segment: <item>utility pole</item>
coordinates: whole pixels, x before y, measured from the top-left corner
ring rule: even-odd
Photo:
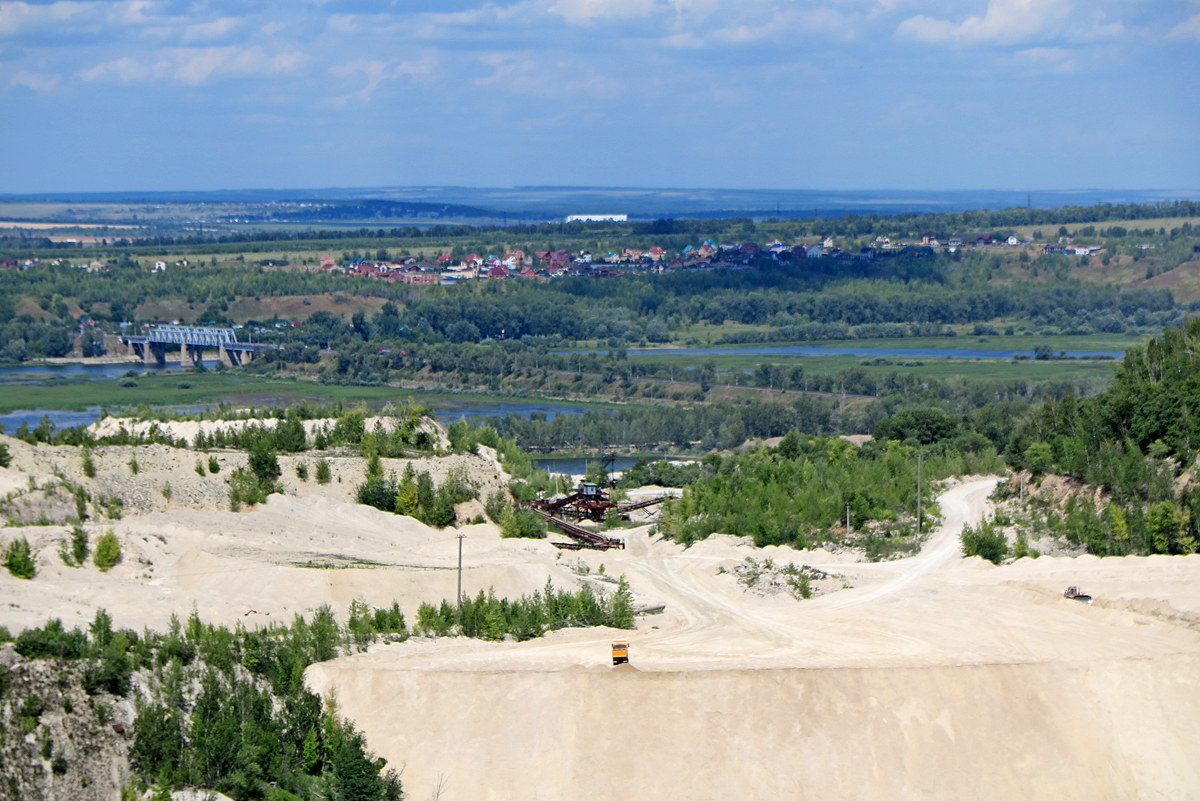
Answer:
[[[917,498],[917,534],[920,538],[922,525],[921,514],[921,454],[918,454],[917,475],[917,487],[918,491]]]
[[[463,540],[466,534],[461,531],[457,534],[458,544],[458,574],[456,604],[456,622],[461,628],[461,609],[462,587],[462,556]]]

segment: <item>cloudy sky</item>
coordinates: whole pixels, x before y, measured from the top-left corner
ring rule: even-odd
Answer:
[[[1200,187],[1200,0],[458,0],[56,0],[0,0],[0,193],[21,192],[412,185],[579,185],[693,187],[1002,189]]]

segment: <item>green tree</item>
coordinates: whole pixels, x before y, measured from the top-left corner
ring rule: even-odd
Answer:
[[[121,550],[119,542],[116,536],[111,530],[98,537],[96,549],[93,561],[96,566],[104,572],[117,564],[121,558]]]
[[[998,565],[1005,557],[1008,551],[1006,538],[1002,529],[987,521],[982,521],[977,527],[965,525],[961,535],[962,548],[964,556],[979,556]]]
[[[1025,451],[1026,466],[1035,477],[1050,471],[1053,465],[1053,450],[1047,442],[1033,442]]]
[[[24,536],[15,538],[11,541],[6,552],[5,565],[10,573],[15,577],[28,580],[33,578],[36,573],[36,563],[30,545]]]
[[[630,587],[626,578],[621,576],[618,582],[618,587],[612,598],[609,616],[610,626],[620,629],[632,629],[634,620],[633,597]]]

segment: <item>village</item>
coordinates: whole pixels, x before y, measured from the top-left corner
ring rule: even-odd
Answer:
[[[871,260],[905,255],[928,256],[938,251],[953,253],[964,248],[1019,247],[1030,245],[1032,240],[1012,235],[1004,239],[983,233],[963,235],[953,234],[943,244],[935,234],[925,234],[915,241],[894,242],[886,236],[878,236],[870,246],[841,248],[829,234],[812,243],[787,244],[775,238],[761,245],[753,241],[736,242],[707,240],[672,254],[657,244],[645,250],[626,248],[599,256],[589,251],[540,250],[529,253],[519,248],[508,249],[503,255],[471,253],[461,258],[442,252],[430,260],[409,256],[390,261],[372,260],[362,257],[338,260],[330,253],[323,254],[318,265],[307,268],[343,272],[356,276],[417,285],[451,285],[474,279],[496,280],[513,278],[544,279],[572,276],[604,278],[619,277],[628,272],[660,272],[691,269],[745,269],[766,264],[806,259]],[[1044,245],[1043,252],[1090,255],[1102,248],[1076,248],[1060,245]]]

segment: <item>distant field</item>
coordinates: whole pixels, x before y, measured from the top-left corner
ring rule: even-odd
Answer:
[[[421,404],[486,402],[533,403],[546,402],[583,408],[613,408],[612,404],[600,402],[544,400],[537,398],[471,393],[432,392],[384,386],[337,386],[290,378],[279,378],[211,372],[201,373],[181,371],[137,376],[138,387],[118,387],[116,380],[52,379],[39,384],[4,384],[0,397],[0,414],[22,409],[48,409],[81,410],[93,406],[122,407],[134,405],[163,406],[184,406],[225,401],[235,405],[250,406],[286,405],[306,400],[319,403],[341,401],[352,404],[362,401],[375,408],[406,399]]]
[[[1111,220],[1095,223],[1069,223],[1065,225],[1070,235],[1074,235],[1076,231],[1091,225],[1098,230],[1114,226],[1142,229],[1152,228],[1156,230],[1164,227],[1168,232],[1173,228],[1179,227],[1185,222],[1191,222],[1195,224],[1200,221],[1196,218],[1174,218],[1154,218],[1138,220]],[[1053,241],[1058,237],[1059,225],[1042,225],[1020,226],[1014,229],[1020,234],[1032,237],[1035,231],[1041,231],[1044,240]]]
[[[1108,379],[1112,374],[1116,361],[1071,360],[1053,361],[990,359],[966,359],[893,357],[892,364],[874,364],[872,358],[852,356],[783,356],[725,355],[707,356],[630,354],[630,361],[652,361],[663,364],[677,364],[683,371],[711,361],[719,371],[736,370],[751,370],[764,363],[803,367],[807,373],[818,375],[831,375],[846,369],[861,369],[872,375],[898,372],[941,379],[959,376],[963,378],[1042,381],[1068,377],[1095,376]],[[902,366],[900,362],[921,361],[920,366]],[[685,377],[682,371],[678,377]]]
[[[1039,344],[1049,345],[1054,351],[1124,351],[1148,339],[1148,337],[1134,337],[1121,334],[1096,334],[1076,336],[1056,335],[1003,335],[989,336],[982,342],[975,336],[964,333],[955,337],[916,337],[873,339],[827,340],[811,342],[784,342],[748,343],[741,345],[710,345],[715,348],[764,347],[795,345],[813,347],[926,348],[975,349],[993,350],[1006,355],[1016,351],[1029,351]],[[727,333],[750,330],[770,331],[771,327],[726,324],[725,326],[693,326],[674,333],[678,341],[663,346],[673,348],[683,347],[682,340],[693,335],[708,347],[708,343]],[[1002,329],[1007,323],[994,321],[993,326]],[[959,326],[965,333],[973,326]],[[595,347],[604,348],[604,343],[598,343]],[[644,358],[639,352],[635,357]]]
[[[310,302],[307,306],[303,301],[306,296],[246,297],[229,304],[229,309],[225,314],[236,323],[243,324],[249,320],[265,321],[277,316],[287,320],[303,320],[316,311],[326,311],[348,318],[360,309],[369,316],[378,312],[386,302],[384,299],[334,293],[307,295]],[[154,300],[137,307],[136,314],[138,319],[174,320],[179,319],[194,322],[199,314],[205,311],[208,305],[201,303],[190,304],[182,300]]]

